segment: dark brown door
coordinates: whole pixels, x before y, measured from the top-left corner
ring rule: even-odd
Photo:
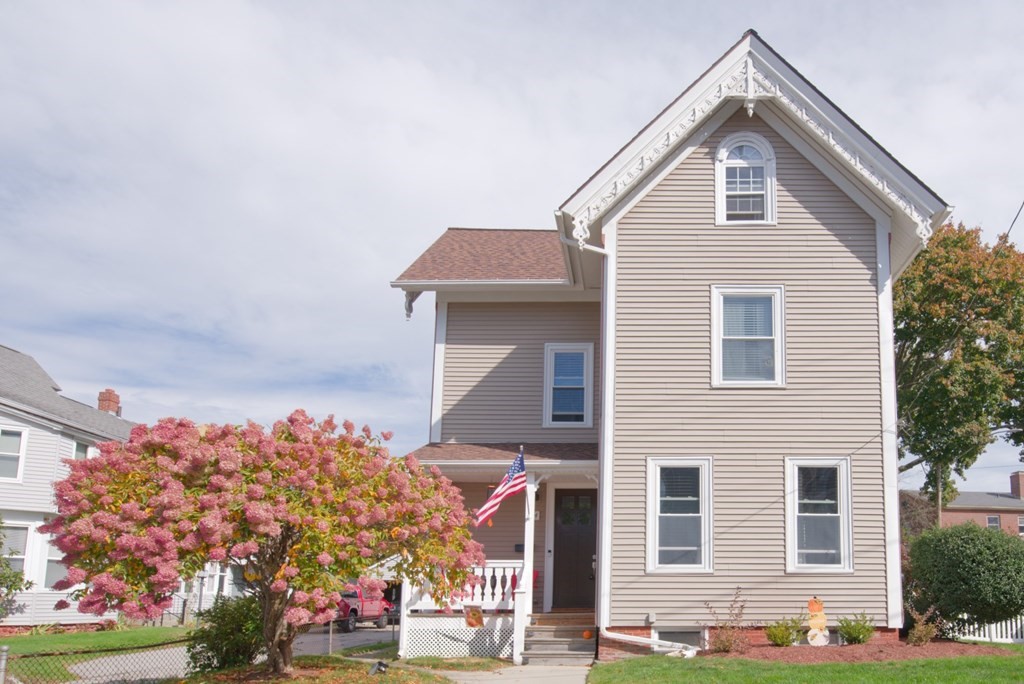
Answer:
[[[593,563],[596,550],[596,517],[597,491],[593,489],[556,489],[553,549],[554,553],[553,608],[592,609],[595,604],[595,588]]]

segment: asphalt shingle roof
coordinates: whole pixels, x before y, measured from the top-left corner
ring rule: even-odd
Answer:
[[[430,281],[496,281],[567,280],[568,276],[560,242],[557,232],[552,230],[485,229],[449,228],[410,266],[397,278],[396,283]]]
[[[6,406],[51,421],[59,422],[67,427],[93,435],[99,438],[125,441],[135,423],[109,413],[60,395],[60,387],[32,357],[4,346],[0,346],[0,406]]]
[[[949,509],[1000,509],[1007,509],[1024,511],[1024,500],[1007,493],[971,492],[960,492],[956,498],[945,507]]]

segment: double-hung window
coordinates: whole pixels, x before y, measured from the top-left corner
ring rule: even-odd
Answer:
[[[21,465],[24,457],[25,443],[25,432],[19,429],[9,428],[0,428],[0,478],[7,479],[19,479],[21,474]]]
[[[47,546],[47,560],[45,582],[45,587],[50,590],[56,582],[63,579],[67,576],[67,568],[62,564],[63,554],[55,545],[51,537]]]
[[[77,442],[76,440],[75,445],[74,460],[84,460],[88,458],[90,448],[88,444],[83,442]]]
[[[3,536],[3,554],[7,559],[12,569],[23,573],[28,539],[28,527],[18,526],[9,526],[5,525],[0,528],[0,532]]]
[[[849,462],[848,458],[828,459],[793,457],[786,460],[787,572],[802,572],[852,571],[853,567],[852,558],[852,523],[851,519]]]
[[[1020,536],[1024,536],[1024,516],[1018,516],[1018,533]]]
[[[717,285],[712,287],[712,385],[717,386],[781,386],[785,383],[784,373],[783,286],[745,286]]]
[[[593,343],[547,343],[545,347],[545,367],[544,374],[543,427],[593,427]]]
[[[991,529],[1001,529],[1001,519],[1000,515],[988,515],[987,518],[987,527]]]
[[[776,222],[775,209],[775,159],[772,147],[766,139],[752,132],[743,132],[727,136],[720,144],[715,154],[716,172],[716,223],[720,225],[727,224],[772,224]]]
[[[652,457],[648,459],[647,484],[647,572],[708,572],[712,571],[711,508],[711,458]]]

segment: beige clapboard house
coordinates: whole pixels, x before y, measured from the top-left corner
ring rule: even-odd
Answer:
[[[710,618],[705,602],[724,612],[737,586],[748,601],[745,619],[763,623],[800,614],[811,596],[821,597],[831,618],[866,611],[880,628],[902,626],[891,285],[951,209],[751,30],[586,182],[557,210],[555,231],[449,229],[392,284],[406,292],[407,311],[424,290],[437,293],[431,441],[415,453],[460,484],[469,506],[480,506],[523,444],[529,481],[527,495],[507,500],[490,526],[475,531],[495,570],[484,571],[493,595],[482,597],[491,642],[520,662],[555,648],[526,628],[527,615],[572,612],[593,627],[600,656],[694,640]],[[412,619],[402,640],[408,655],[481,638],[471,630],[461,630],[454,616],[418,636]],[[594,653],[595,641],[567,646]]]

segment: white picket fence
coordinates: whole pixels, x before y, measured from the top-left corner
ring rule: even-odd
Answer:
[[[992,642],[999,643],[1024,643],[1024,614],[1006,621],[980,626],[973,629],[966,630],[959,635],[960,639]]]

